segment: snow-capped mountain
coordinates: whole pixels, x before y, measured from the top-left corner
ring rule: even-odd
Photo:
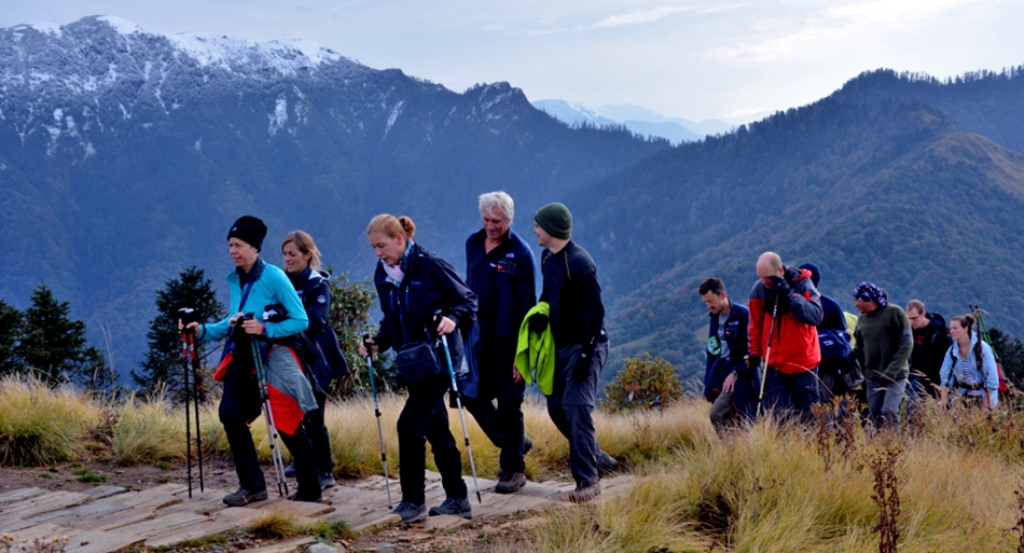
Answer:
[[[571,125],[587,124],[600,126],[621,125],[633,132],[641,135],[665,138],[673,143],[690,142],[703,139],[705,136],[726,133],[733,129],[734,125],[713,119],[697,122],[679,118],[668,117],[637,105],[627,104],[607,105],[592,107],[581,103],[555,99],[545,99],[531,102],[535,107],[544,111],[553,117]]]
[[[506,83],[478,85],[460,94],[394,69],[376,70],[328,49],[302,41],[249,42],[223,36],[152,33],[120,18],[99,16],[61,26],[21,25],[0,30],[0,214],[0,297],[23,308],[33,287],[45,280],[99,336],[96,323],[110,327],[119,371],[126,372],[145,347],[144,328],[153,310],[153,291],[193,263],[216,277],[230,268],[222,243],[229,223],[242,214],[258,215],[270,225],[266,254],[270,262],[280,262],[275,241],[297,227],[311,232],[335,270],[353,270],[352,277],[368,276],[373,261],[361,232],[370,217],[381,212],[410,215],[417,221],[424,244],[457,261],[466,235],[477,226],[476,195],[491,190],[509,190],[523,214],[667,147],[665,143],[637,140],[628,133],[568,128],[531,106],[522,91]]]

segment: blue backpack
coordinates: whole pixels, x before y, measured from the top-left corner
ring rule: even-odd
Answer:
[[[835,329],[824,329],[818,328],[818,333],[820,349],[823,358],[838,360],[846,360],[849,356],[852,350],[850,344],[849,335],[845,330]]]

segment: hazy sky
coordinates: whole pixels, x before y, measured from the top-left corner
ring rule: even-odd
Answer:
[[[31,22],[66,24],[88,15],[114,15],[133,21],[149,32],[194,32],[220,34],[256,41],[299,38],[319,43],[374,68],[396,68],[460,91],[480,82],[508,81],[534,99],[557,98],[591,105],[633,103],[668,115],[695,119],[751,120],[780,109],[806,104],[828,94],[862,71],[881,67],[926,72],[942,78],[978,69],[994,70],[1024,64],[1024,2],[1003,0],[919,0],[843,1],[805,0],[745,2],[574,0],[472,0],[243,0],[0,0],[0,28]]]

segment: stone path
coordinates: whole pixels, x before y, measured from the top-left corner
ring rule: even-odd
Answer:
[[[188,540],[211,536],[248,526],[256,519],[268,513],[290,514],[299,522],[312,520],[343,521],[356,531],[400,522],[399,517],[390,513],[383,476],[361,480],[339,481],[339,485],[325,491],[323,504],[290,502],[271,495],[270,499],[241,508],[227,508],[222,501],[223,496],[234,490],[208,488],[204,494],[194,488],[191,500],[184,484],[167,484],[141,491],[132,491],[118,486],[100,486],[84,492],[49,491],[36,488],[26,488],[0,494],[0,532],[13,535],[17,543],[68,536],[67,553],[106,553],[150,546],[170,546]],[[478,503],[473,493],[472,480],[467,477],[475,520],[530,510],[545,510],[565,503],[564,493],[572,489],[572,484],[553,482],[539,483],[531,482],[514,495],[494,494],[495,481],[480,479],[479,484],[484,502]],[[445,498],[438,473],[427,473],[427,505],[437,505]],[[602,481],[603,499],[624,490],[633,477],[622,475]],[[467,522],[459,516],[429,517],[419,528],[451,528]],[[283,551],[310,542],[312,538],[301,538],[288,543],[275,545],[273,551]],[[400,497],[398,481],[391,480],[392,499],[396,504]]]

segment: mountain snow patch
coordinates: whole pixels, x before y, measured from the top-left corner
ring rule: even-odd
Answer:
[[[277,131],[283,129],[288,120],[287,105],[287,99],[283,93],[277,97],[274,114],[268,114],[269,122],[269,127],[268,131],[271,136],[275,135]]]

